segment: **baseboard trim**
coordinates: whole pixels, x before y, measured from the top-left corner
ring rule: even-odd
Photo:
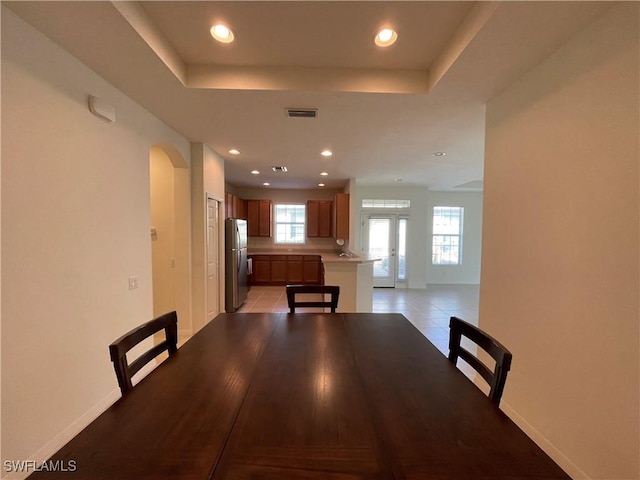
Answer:
[[[589,476],[576,465],[560,450],[541,433],[529,423],[511,407],[503,401],[499,407],[543,450],[573,479],[592,480]]]
[[[182,330],[178,330],[178,346],[182,345],[193,336],[193,331],[190,329],[186,329]]]
[[[21,459],[40,465],[46,461],[106,410],[122,396],[119,388],[113,390],[101,400],[95,404],[86,412],[78,418],[36,452],[25,459]],[[25,480],[33,471],[15,472],[6,472],[3,468],[1,480]],[[146,365],[135,375],[134,386],[156,368],[155,362],[151,362]]]
[[[48,442],[41,448],[28,458],[23,460],[35,462],[37,465],[41,465],[60,449],[115,402],[120,396],[120,391],[117,389],[111,392],[105,397]],[[2,480],[25,480],[33,471],[17,472],[3,472]]]

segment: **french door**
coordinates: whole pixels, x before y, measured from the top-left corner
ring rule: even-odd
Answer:
[[[364,213],[363,218],[363,246],[362,250],[380,259],[374,263],[374,287],[395,287],[397,281],[406,280],[406,258],[405,254],[406,234],[406,226],[407,218],[396,215],[387,215]]]

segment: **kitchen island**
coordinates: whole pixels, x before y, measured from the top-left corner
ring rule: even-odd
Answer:
[[[265,256],[273,256],[276,265],[280,265],[286,255],[287,264],[292,263],[293,258],[299,256],[306,261],[314,257],[319,257],[322,269],[320,281],[327,285],[338,285],[340,289],[340,297],[337,312],[371,312],[373,300],[373,264],[379,259],[362,253],[327,251],[313,251],[301,249],[274,249],[270,250],[260,249],[253,249],[248,252],[250,258],[258,255],[261,259]],[[279,280],[286,277],[279,277],[274,284],[299,283],[289,279],[285,281]]]
[[[363,253],[344,256],[334,253],[322,256],[324,268],[324,284],[340,286],[340,297],[337,312],[372,312],[373,302],[373,264],[379,259]]]

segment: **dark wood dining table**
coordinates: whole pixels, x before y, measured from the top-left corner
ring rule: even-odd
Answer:
[[[91,480],[317,479],[338,480],[363,479],[566,479],[570,478],[528,437],[402,315],[389,313],[319,314],[256,313],[252,314],[221,314],[193,336],[181,348],[69,442],[50,460],[75,465],[74,472],[36,472],[28,478]]]

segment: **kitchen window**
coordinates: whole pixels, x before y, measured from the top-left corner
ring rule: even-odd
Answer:
[[[433,210],[432,265],[462,265],[462,244],[463,222],[463,207],[436,206]]]
[[[305,244],[305,205],[289,204],[275,204],[275,244]]]

